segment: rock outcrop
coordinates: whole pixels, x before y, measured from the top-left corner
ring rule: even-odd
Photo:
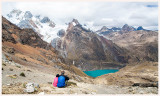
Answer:
[[[144,30],[142,26],[140,26],[136,29],[139,30]]]
[[[131,26],[130,26],[127,24],[125,24],[122,28],[121,30],[124,32],[133,31],[137,30],[133,27]]]

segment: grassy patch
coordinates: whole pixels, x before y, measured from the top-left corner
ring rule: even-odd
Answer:
[[[15,79],[17,78],[17,75],[15,74],[13,75],[8,75],[8,77]]]
[[[21,68],[21,66],[16,65],[16,67]]]
[[[26,77],[24,73],[23,72],[19,74],[21,75],[19,76]]]
[[[66,82],[67,86],[77,86],[77,84],[73,82]]]
[[[6,66],[6,64],[4,63],[1,64],[4,66]]]
[[[22,86],[24,87],[22,88],[26,88],[26,86],[27,82],[26,82],[25,83],[24,82]]]
[[[13,69],[11,68],[8,70],[13,71]]]

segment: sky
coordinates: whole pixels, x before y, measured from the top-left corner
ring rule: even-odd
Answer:
[[[98,30],[99,29],[103,26],[112,27],[121,27],[125,24],[127,24],[136,28],[139,26],[143,26],[145,29],[154,30],[158,30],[158,2],[107,2],[103,1],[97,2],[66,2],[62,1],[64,2],[2,2],[2,15],[4,16],[14,9],[18,9],[24,11],[29,11],[34,15],[40,15],[49,17],[54,22],[57,24],[62,25],[66,23],[71,22],[73,18],[77,19],[82,25],[84,24],[88,25],[88,27],[94,30]]]

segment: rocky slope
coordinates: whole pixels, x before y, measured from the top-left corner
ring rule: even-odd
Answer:
[[[3,17],[2,18],[2,51],[5,57],[6,55],[7,59],[16,63],[18,63],[25,66],[30,66],[31,68],[33,67],[38,69],[39,68],[43,66],[43,67],[47,67],[46,70],[49,67],[60,70],[67,70],[71,72],[73,72],[73,74],[75,74],[84,77],[82,76],[87,76],[87,75],[73,65],[71,66],[69,66],[63,63],[64,60],[63,59],[61,56],[57,55],[58,53],[51,45],[41,39],[36,32],[35,32],[31,29],[21,29],[7,20]]]
[[[62,37],[53,41],[52,42],[52,46],[56,48],[61,54],[65,59],[65,62],[71,65],[73,64],[74,65],[83,70],[87,70],[104,69],[110,69],[108,68],[114,69],[118,69],[123,67],[128,61],[128,57],[125,49],[123,49],[119,47],[111,41],[107,39],[102,36],[100,36],[91,31],[86,29],[75,19],[73,19],[73,21],[69,23],[68,29],[67,30]]]
[[[132,58],[131,62],[148,61],[153,61],[157,62],[158,60],[158,32],[146,30],[139,30],[135,31],[127,31],[115,32],[105,35],[105,37],[109,38],[111,40],[119,46],[125,48],[129,51],[130,51],[130,55],[131,55],[133,59]]]
[[[156,87],[150,87],[132,86],[123,86],[113,85],[97,84],[94,80],[95,84],[86,82],[81,82],[76,80],[72,80],[74,76],[69,77],[71,78],[67,84],[68,84],[65,88],[61,88],[53,87],[52,82],[54,78],[58,71],[57,72],[49,69],[48,68],[46,69],[53,72],[51,73],[46,72],[48,71],[42,71],[45,69],[41,67],[41,69],[26,67],[28,66],[19,65],[18,63],[8,62],[3,62],[2,69],[3,67],[2,74],[2,94],[37,94],[41,95],[48,94],[56,94],[54,95],[63,94],[75,94],[73,95],[82,94],[93,94],[91,95],[100,94],[158,94],[158,88]],[[25,88],[25,85],[29,82],[39,83],[39,87],[36,92],[30,93],[28,93],[24,92]],[[66,74],[69,76],[72,74],[66,70]],[[18,75],[23,72],[25,75],[25,77]],[[86,78],[85,81],[87,80]]]
[[[121,69],[118,72],[104,75],[102,76],[98,76],[100,77],[96,78],[95,82],[97,83],[109,85],[127,86],[132,86],[149,87],[158,87],[158,62],[141,62],[139,63],[133,63]]]

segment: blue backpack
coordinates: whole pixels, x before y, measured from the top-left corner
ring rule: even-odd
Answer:
[[[65,85],[65,77],[64,76],[60,76],[59,78],[58,76],[58,80],[57,87],[64,87]]]

